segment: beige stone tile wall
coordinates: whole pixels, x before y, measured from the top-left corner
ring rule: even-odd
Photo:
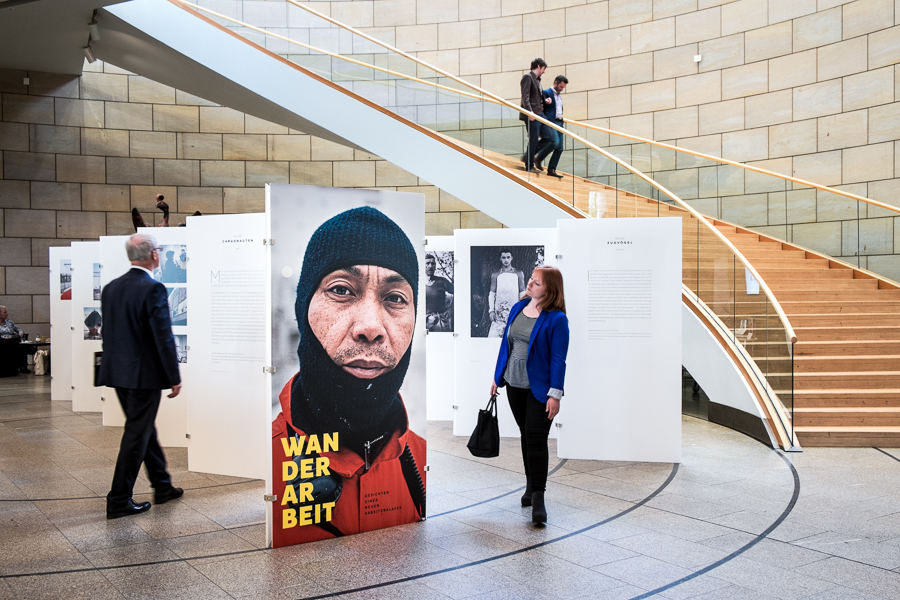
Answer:
[[[885,0],[347,0],[309,3],[315,8],[517,102],[518,81],[534,55],[549,60],[547,85],[557,73],[569,76],[565,116],[755,164],[900,206],[900,2]],[[155,222],[152,195],[165,192],[176,224],[195,210],[211,213],[261,211],[265,181],[422,191],[426,196],[428,233],[451,233],[454,228],[501,225],[385,161],[223,107],[97,62],[80,77],[33,73],[0,71],[0,301],[14,309],[14,318],[42,334],[48,296],[33,285],[46,274],[48,246],[131,231],[129,210],[136,206]],[[829,252],[900,280],[900,216],[881,209],[863,207],[810,190],[638,146],[615,149],[705,211]],[[197,0],[203,6],[305,42],[412,73],[418,71],[394,61],[375,45],[343,35],[283,0]],[[483,137],[514,153],[521,144],[521,130],[516,120],[467,119],[472,127],[493,126]],[[256,33],[248,33],[257,43],[320,68],[331,61]],[[602,178],[602,161],[567,155],[562,164]],[[441,127],[463,139],[479,140],[477,131],[455,131]],[[608,137],[580,131],[592,140],[608,145]],[[357,78],[364,69],[345,67],[344,76]],[[443,106],[437,116],[460,115]]]
[[[82,78],[0,69],[0,304],[8,306],[12,319],[31,334],[49,335],[48,247],[68,245],[73,240],[95,240],[100,236],[133,233],[131,208],[138,208],[148,223],[158,223],[163,213],[155,209],[154,195],[163,193],[172,211],[169,224],[177,225],[196,210],[204,214],[263,212],[265,183],[296,183],[329,186],[359,187],[418,192],[426,195],[426,228],[429,235],[449,234],[458,227],[500,227],[499,223],[407,172],[383,160],[197,98],[99,62],[87,66]],[[262,6],[256,14],[267,14]]]
[[[355,0],[309,3],[315,9],[363,27],[376,26],[367,32],[441,66],[454,65],[473,82],[518,103],[517,82],[535,55],[550,62],[545,82],[562,73],[571,79],[565,99],[566,116],[716,155],[761,165],[774,171],[844,188],[900,206],[900,155],[900,3],[892,0],[510,0]],[[723,209],[736,220],[834,254],[900,279],[900,247],[893,248],[894,232],[887,229],[885,210],[863,207],[849,211],[813,210],[817,193],[776,180],[719,169],[717,174],[683,157],[671,165],[634,158],[635,166],[643,165],[675,190],[726,219]],[[213,3],[251,21],[264,8],[278,12],[271,2],[217,0]],[[594,176],[590,164],[568,156],[560,163]],[[646,148],[616,148],[618,156],[649,156]],[[879,224],[859,224],[861,242],[857,252],[856,213]],[[493,130],[487,139],[510,139],[514,147],[517,136]],[[306,28],[322,25],[306,17]],[[252,24],[266,27],[261,17]],[[470,139],[463,130],[456,137]]]

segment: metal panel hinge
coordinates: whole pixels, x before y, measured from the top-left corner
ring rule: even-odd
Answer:
[[[276,367],[272,366],[274,367],[263,367],[263,372],[266,373],[275,374],[276,372]]]
[[[263,239],[263,245],[270,245],[268,246],[274,245],[275,241],[274,239]]]
[[[458,405],[452,405],[452,408],[455,410],[459,408]]]
[[[424,468],[425,471],[428,472],[430,471],[430,465],[425,465]]]
[[[266,494],[268,495],[264,495],[264,501],[267,502],[276,502],[278,498],[277,499],[277,495],[270,495]]]
[[[185,435],[186,439],[191,439],[191,434],[187,433]]]
[[[423,244],[423,245],[428,245],[428,240],[426,239],[428,238],[424,239]]]
[[[556,257],[554,258],[558,259],[562,259],[563,257],[563,256],[558,254],[554,256]]]

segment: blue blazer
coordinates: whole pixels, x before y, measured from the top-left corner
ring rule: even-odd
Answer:
[[[166,288],[141,270],[133,268],[126,273],[103,287],[101,298],[103,324],[102,331],[103,352],[98,383],[112,387],[139,389],[168,389],[180,382],[175,342],[172,332]]]
[[[546,404],[549,390],[553,388],[563,390],[566,366],[565,362],[569,343],[569,329],[566,314],[560,311],[541,311],[530,336],[526,366],[530,388],[536,399]],[[503,378],[509,358],[509,350],[508,331],[515,318],[529,302],[530,298],[525,298],[514,305],[510,311],[499,352],[494,378],[499,388],[507,384]]]
[[[548,88],[542,92],[544,98],[550,98],[550,104],[544,104],[543,113],[544,118],[555,123],[557,118],[556,114],[557,107],[555,94],[553,88]]]

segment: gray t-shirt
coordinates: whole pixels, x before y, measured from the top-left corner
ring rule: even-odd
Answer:
[[[528,347],[532,331],[538,319],[527,316],[521,311],[510,326],[508,334],[508,339],[510,346],[509,356],[504,378],[508,384],[514,387],[526,389],[530,387],[527,372],[527,363]]]

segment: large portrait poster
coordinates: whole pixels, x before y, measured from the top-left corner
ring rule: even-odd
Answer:
[[[273,496],[269,522],[270,544],[276,547],[342,536],[425,519],[425,472],[426,458],[424,306],[424,196],[418,194],[275,184],[267,186],[268,269],[270,310],[271,465],[268,488]]]

